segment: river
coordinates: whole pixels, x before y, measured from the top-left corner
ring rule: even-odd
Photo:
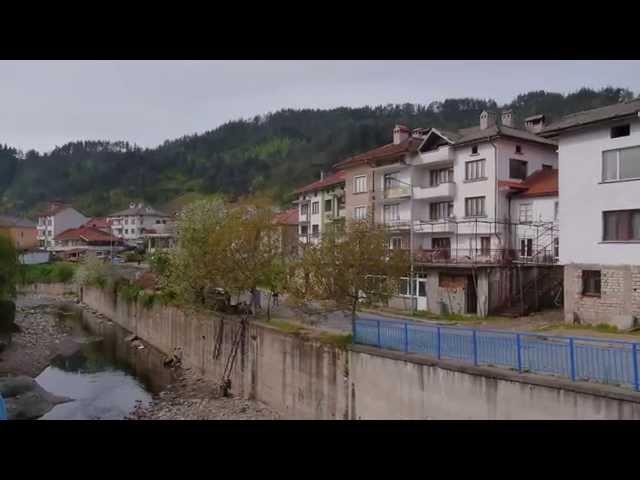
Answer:
[[[116,420],[126,418],[138,404],[144,407],[150,404],[153,395],[161,391],[172,379],[172,371],[163,367],[164,354],[149,345],[127,340],[130,333],[108,320],[96,318],[73,304],[66,304],[59,310],[57,321],[63,322],[72,334],[60,347],[61,352],[52,359],[49,365],[36,379],[43,388],[56,395],[68,397],[74,400],[56,406],[39,419],[46,420]]]

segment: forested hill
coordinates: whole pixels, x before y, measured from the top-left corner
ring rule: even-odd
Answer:
[[[188,192],[190,197],[216,192],[234,195],[266,190],[282,201],[295,187],[317,178],[321,170],[329,170],[334,163],[351,155],[391,141],[393,125],[400,123],[411,127],[461,128],[475,125],[483,109],[513,108],[517,123],[530,114],[544,113],[552,118],[577,111],[603,106],[632,98],[634,93],[626,89],[610,87],[599,91],[583,89],[567,95],[538,91],[520,95],[507,105],[498,105],[495,101],[468,98],[447,100],[423,105],[410,104],[324,110],[283,110],[254,118],[229,122],[211,131],[168,141],[155,149],[142,149],[126,142],[86,141],[69,143],[46,154],[33,151],[19,152],[9,146],[0,147],[0,211],[30,214],[44,202],[55,199],[71,202],[87,215],[101,215],[123,208],[132,200],[148,202],[157,207]]]

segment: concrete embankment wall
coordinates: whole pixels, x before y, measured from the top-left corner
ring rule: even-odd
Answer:
[[[550,377],[530,375],[486,367],[475,367],[354,345],[349,351],[282,332],[263,324],[251,322],[240,345],[231,378],[233,393],[264,402],[288,418],[315,419],[640,419],[640,395],[631,391],[592,384],[576,383]],[[182,347],[184,363],[217,380],[221,378],[234,341],[240,330],[238,322],[160,305],[148,307],[118,299],[112,291],[88,288],[83,289],[82,298],[85,303],[166,353],[172,352],[175,347]]]

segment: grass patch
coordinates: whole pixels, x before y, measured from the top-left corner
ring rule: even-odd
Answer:
[[[352,334],[339,334],[327,332],[321,332],[317,337],[318,341],[322,343],[338,347],[339,348],[345,349],[348,345],[352,344]]]
[[[301,334],[305,329],[302,325],[295,324],[281,320],[272,319],[268,324],[273,326],[286,333],[297,335]]]
[[[73,279],[75,273],[79,265],[67,262],[55,262],[55,263],[35,265],[21,265],[20,276],[21,283],[27,285],[37,283],[70,283]]]
[[[378,308],[373,310],[381,313],[385,313],[393,315],[400,315],[415,318],[436,321],[441,321],[465,323],[495,322],[494,321],[500,322],[511,321],[512,319],[508,317],[491,316],[485,317],[481,317],[474,315],[466,315],[450,313],[451,314],[437,314],[426,311],[417,311],[413,313],[409,311],[386,307],[384,308]]]
[[[547,325],[538,328],[533,331],[542,331],[565,330],[582,330],[597,331],[602,333],[621,334],[629,334],[629,332],[621,332],[617,326],[603,323],[595,325],[587,324],[555,324]]]

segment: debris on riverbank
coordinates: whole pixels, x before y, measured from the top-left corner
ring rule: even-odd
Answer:
[[[202,377],[190,369],[180,370],[177,380],[155,398],[148,408],[138,405],[130,415],[128,419],[133,420],[270,420],[282,418],[278,414],[263,404],[258,402],[235,397],[221,397],[220,388],[216,383]]]
[[[15,321],[20,329],[12,334],[11,342],[6,345],[0,356],[0,376],[9,375],[25,375],[31,377],[36,377],[48,366],[50,361],[58,352],[60,344],[70,335],[70,329],[57,319],[57,312],[65,300],[54,297],[46,297],[38,295],[29,295],[18,298]]]

